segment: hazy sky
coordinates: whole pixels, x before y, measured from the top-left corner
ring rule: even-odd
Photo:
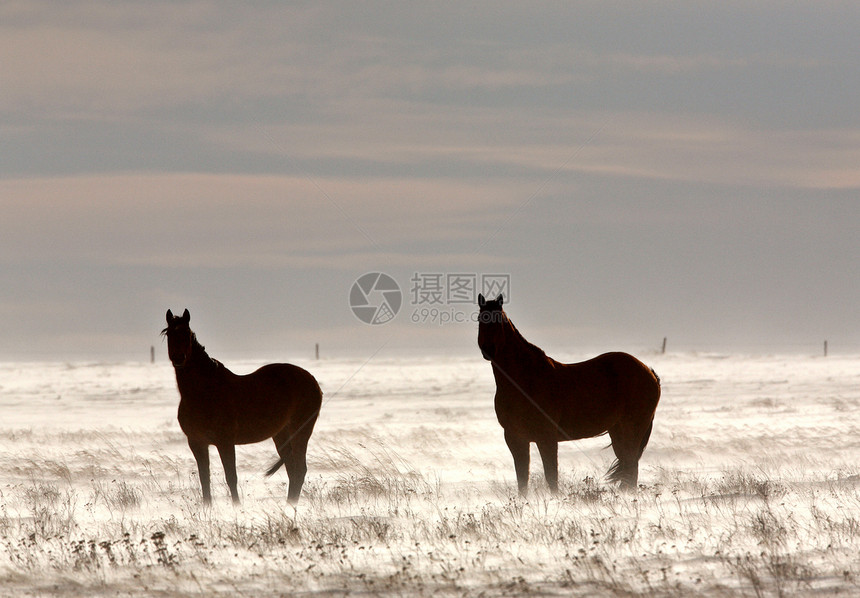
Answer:
[[[528,338],[552,352],[653,348],[667,335],[672,349],[816,350],[825,338],[835,350],[860,350],[860,233],[860,5],[854,2],[370,2],[60,2],[11,0],[0,5],[0,359],[148,358],[150,344],[165,358],[160,331],[166,309],[191,309],[193,327],[214,356],[309,356],[318,341],[324,355],[448,351],[477,353],[475,324],[419,324],[410,281],[414,274],[504,274],[510,276],[509,314]],[[402,308],[393,322],[370,327],[357,319],[348,305],[352,283],[373,270],[390,274],[404,291]],[[471,306],[443,304],[441,310],[469,314]]]

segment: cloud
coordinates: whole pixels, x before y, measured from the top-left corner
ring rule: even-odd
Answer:
[[[73,4],[3,3],[0,50],[7,59],[4,63],[4,91],[2,108],[15,111],[49,111],[54,117],[120,117],[171,105],[203,104],[217,97],[285,94],[300,72],[293,59],[301,50],[291,39],[291,28],[302,26],[294,11],[285,9],[271,21],[264,18],[251,24],[246,19],[232,20],[229,10],[207,2],[173,3],[79,3]]]
[[[435,246],[477,238],[499,222],[511,208],[528,196],[529,184],[399,179],[338,179],[316,180],[300,177],[188,174],[161,175],[135,174],[0,181],[0,202],[4,215],[0,245],[4,262],[86,261],[90,263],[212,267],[255,266],[349,267],[361,255],[388,256],[389,261],[400,262],[397,255],[414,253],[408,247],[432,242]]]
[[[851,3],[572,3],[502,4],[491,2],[409,4],[330,2],[241,4],[210,2],[11,1],[0,4],[0,214],[0,262],[7,295],[2,303],[15,339],[41,327],[58,333],[74,319],[81,334],[104,335],[128,320],[149,331],[148,308],[187,301],[230,315],[249,306],[277,315],[287,298],[302,312],[312,333],[331,325],[327,314],[344,312],[344,288],[370,267],[406,276],[414,269],[491,268],[517,275],[521,299],[537,320],[554,312],[559,295],[583,305],[565,316],[596,330],[638,328],[642,301],[707,333],[743,307],[765,321],[780,309],[802,319],[812,301],[796,287],[815,277],[846,305],[855,305],[847,262],[857,253],[853,235],[832,235],[833,223],[855,222],[853,208],[834,219],[817,202],[845,198],[860,185],[860,116],[853,101],[860,91],[856,50],[857,13]],[[41,325],[26,306],[37,303],[56,316]],[[97,330],[84,331],[105,309],[113,313]],[[251,323],[237,320],[232,335],[250,335]],[[749,302],[743,287],[764,289]],[[779,270],[780,284],[759,284]],[[828,315],[835,321],[852,318],[845,310]]]
[[[576,10],[547,6],[500,10],[491,5],[424,7],[416,13],[395,7],[364,10],[338,3],[293,5],[269,4],[242,11],[220,3],[76,3],[72,5],[10,2],[0,8],[0,51],[10,59],[3,64],[2,133],[10,145],[0,155],[11,175],[124,172],[148,168],[162,171],[263,172],[293,175],[400,178],[521,177],[539,181],[557,169],[596,129],[605,129],[564,169],[615,176],[821,188],[857,185],[856,152],[839,138],[856,138],[860,125],[848,98],[855,96],[854,67],[845,62],[840,32],[847,17],[838,5],[820,11],[804,4],[786,13],[775,5],[683,8],[658,2],[648,10],[586,7]],[[769,31],[770,20],[802,33],[794,43]],[[648,38],[647,31],[666,33],[666,39]]]
[[[478,3],[403,7],[332,2],[300,4],[271,3],[249,7],[209,2],[96,2],[60,4],[36,1],[5,3],[0,9],[0,50],[7,59],[3,66],[5,106],[25,112],[28,106],[61,114],[122,115],[179,106],[194,106],[203,112],[225,105],[246,105],[262,100],[280,101],[284,113],[289,113],[293,102],[319,103],[321,112],[333,103],[369,98],[459,104],[498,102],[541,105],[563,97],[572,108],[593,110],[610,100],[629,110],[648,95],[606,97],[626,84],[670,86],[674,94],[661,96],[662,101],[677,106],[687,99],[702,100],[715,91],[701,76],[727,75],[729,84],[745,87],[761,82],[782,86],[785,77],[800,87],[814,71],[856,69],[845,57],[851,38],[840,34],[851,25],[851,11],[837,5],[800,4],[789,10],[779,5],[679,6],[674,3],[575,6],[541,4],[523,7]],[[734,91],[723,87],[717,95]],[[647,78],[625,80],[637,74]]]
[[[558,182],[573,192],[577,173],[665,180],[751,186],[828,189],[860,187],[859,129],[776,129],[703,115],[644,112],[585,112],[564,116],[535,114],[511,121],[505,109],[463,108],[459,110],[411,113],[392,105],[382,116],[356,108],[349,117],[338,118],[338,126],[273,126],[248,129],[229,127],[214,133],[213,140],[236,151],[275,156],[288,169],[298,160],[310,160],[308,168],[324,168],[327,161],[376,175],[399,167],[425,179],[466,177],[489,180],[530,181],[533,190],[562,171],[571,175]],[[494,131],[490,138],[480,132]]]

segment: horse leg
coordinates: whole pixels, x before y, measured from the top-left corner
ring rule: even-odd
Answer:
[[[609,430],[612,447],[617,459],[608,472],[608,478],[614,482],[618,482],[621,489],[633,490],[637,489],[638,475],[638,463],[641,452],[639,435],[634,435],[628,427],[619,426]]]
[[[231,444],[217,445],[218,450],[225,473],[226,481],[231,493],[233,503],[238,505],[240,501],[237,488],[237,476],[235,460],[235,446]]]
[[[504,437],[508,447],[513,457],[520,496],[527,496],[529,470],[529,442],[510,433],[506,429]]]
[[[295,505],[298,501],[307,471],[306,458],[307,445],[309,438],[304,436],[291,438],[289,432],[285,430],[278,434],[274,438],[277,450],[286,468],[289,480],[288,503]]]
[[[537,442],[537,444],[541,457],[543,463],[546,480],[550,490],[553,494],[558,492],[558,443],[554,441]]]
[[[306,445],[294,447],[291,457],[286,463],[289,479],[288,502],[294,505],[298,502],[307,471],[306,458]]]
[[[211,504],[210,478],[209,451],[208,444],[193,440],[189,438],[188,441],[189,447],[196,460],[203,497],[204,504]]]

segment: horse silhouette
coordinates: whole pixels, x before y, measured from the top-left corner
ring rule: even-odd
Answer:
[[[655,412],[661,392],[660,382],[656,373],[633,356],[622,352],[607,353],[580,363],[565,364],[555,361],[521,335],[502,309],[503,297],[488,301],[479,295],[478,344],[484,358],[491,362],[496,384],[495,411],[514,461],[519,493],[525,497],[528,487],[530,442],[536,443],[542,459],[547,483],[551,491],[558,491],[558,442],[597,436],[608,433],[616,459],[606,476],[624,487],[637,487],[638,463],[650,437]]]
[[[214,445],[219,453],[233,501],[239,503],[235,457],[235,445],[255,443],[271,437],[281,458],[268,473],[272,475],[283,463],[289,476],[288,500],[293,504],[298,501],[307,470],[306,459],[307,446],[321,407],[322,393],[317,382],[309,372],[292,364],[268,364],[247,375],[236,375],[215,359],[211,359],[190,328],[190,314],[187,308],[182,316],[174,316],[169,309],[166,314],[167,326],[161,333],[167,337],[169,358],[174,367],[180,397],[178,420],[197,463],[204,503],[211,504],[209,456],[209,446]]]

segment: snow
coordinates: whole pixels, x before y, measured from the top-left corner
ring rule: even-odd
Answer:
[[[289,593],[420,595],[615,594],[793,595],[859,593],[860,507],[860,356],[671,354],[638,356],[659,373],[664,388],[651,439],[640,464],[640,491],[622,494],[602,480],[613,458],[607,437],[564,443],[559,450],[560,494],[547,494],[536,449],[532,452],[531,494],[525,501],[517,496],[512,462],[493,412],[494,384],[489,364],[479,358],[328,360],[295,362],[315,374],[325,392],[322,411],[309,447],[309,474],[297,509],[286,504],[286,474],[261,475],[277,455],[271,442],[237,448],[241,507],[232,507],[217,458],[213,460],[213,508],[203,508],[194,463],[175,418],[178,394],[169,364],[115,363],[0,363],[0,589],[0,595],[235,595],[276,596]],[[249,361],[225,364],[240,374],[262,363]],[[554,356],[572,362],[588,355]]]

